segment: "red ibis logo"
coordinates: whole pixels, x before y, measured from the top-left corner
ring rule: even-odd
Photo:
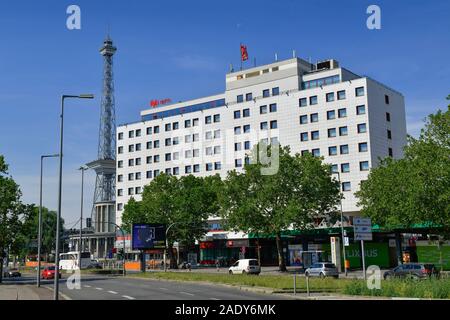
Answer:
[[[172,102],[172,100],[168,98],[160,100],[157,99],[153,100],[150,101],[150,106],[153,108],[155,108],[161,105],[166,105]]]

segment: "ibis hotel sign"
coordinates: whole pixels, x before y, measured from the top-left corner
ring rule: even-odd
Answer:
[[[150,101],[150,106],[153,108],[155,108],[159,106],[170,104],[173,101],[169,98],[165,98],[160,100],[156,99]]]

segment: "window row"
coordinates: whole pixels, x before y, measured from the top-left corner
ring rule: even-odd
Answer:
[[[272,96],[278,96],[280,93],[279,87],[275,87],[270,90],[271,89],[264,89],[262,93],[262,95],[264,98]],[[252,101],[253,99],[253,94],[251,93],[246,93],[245,96],[245,101]],[[244,102],[244,95],[242,94],[237,96],[237,103],[241,103]]]
[[[337,100],[339,101],[347,99],[346,98],[346,90],[341,90],[339,91],[326,93],[325,98],[326,102],[333,102]],[[319,96],[315,95],[314,96],[310,96],[309,98],[304,97],[299,99],[299,106],[301,107],[305,107],[309,105],[317,105],[318,103],[318,97]],[[358,97],[363,96],[365,95],[365,91],[364,87],[359,87],[355,89],[355,96]]]

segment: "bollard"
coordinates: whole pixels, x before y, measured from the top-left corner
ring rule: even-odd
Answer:
[[[294,273],[294,295],[296,295],[296,273]]]
[[[306,279],[306,286],[307,294],[308,298],[310,296],[309,285],[309,277],[307,274]]]

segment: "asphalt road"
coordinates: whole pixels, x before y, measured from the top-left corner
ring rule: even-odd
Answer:
[[[263,294],[244,291],[237,289],[211,284],[202,284],[154,280],[105,276],[98,276],[82,275],[80,285],[81,289],[68,289],[67,282],[68,275],[64,275],[59,285],[60,293],[64,294],[67,298],[74,300],[279,300],[286,298],[275,295]],[[26,275],[19,280],[6,280],[24,284],[34,284],[36,279],[31,276]],[[42,280],[42,286],[53,288],[53,280]]]

